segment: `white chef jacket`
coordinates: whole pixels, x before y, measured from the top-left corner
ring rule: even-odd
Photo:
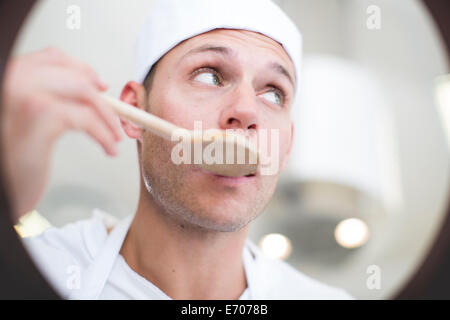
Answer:
[[[42,271],[52,286],[66,299],[153,299],[160,300],[171,299],[163,291],[131,269],[120,254],[121,247],[134,216],[132,215],[117,223],[112,231],[108,235],[107,226],[111,224],[112,216],[97,209],[95,209],[92,218],[69,224],[61,228],[50,228],[38,236],[22,239],[37,265]],[[247,239],[242,253],[245,273],[248,286],[239,298],[243,300],[254,299],[258,300],[287,299],[352,299],[350,295],[342,289],[334,288],[319,282],[303,274],[281,260],[268,258],[264,256],[257,246]]]

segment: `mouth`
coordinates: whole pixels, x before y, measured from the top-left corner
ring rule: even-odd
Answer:
[[[240,176],[227,176],[213,173],[206,170],[201,169],[201,171],[217,177],[226,178],[234,179],[245,178],[254,177],[258,175],[259,173],[258,171],[254,173],[249,174]]]
[[[207,170],[199,169],[199,172],[211,178],[212,178],[214,184],[217,184],[232,187],[236,187],[252,181],[258,176],[258,172],[251,174],[250,174],[243,176],[238,176],[234,177],[230,176],[224,176],[215,174],[208,171]]]
[[[237,187],[241,185],[243,185],[255,179],[255,175],[250,175],[235,177],[221,176],[215,175],[216,177],[214,182],[219,184],[222,185],[230,187]]]

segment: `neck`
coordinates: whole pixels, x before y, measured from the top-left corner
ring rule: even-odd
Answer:
[[[152,283],[173,299],[238,299],[247,286],[242,257],[242,251],[244,246],[248,228],[244,228],[239,231],[226,233],[202,229],[191,225],[183,221],[178,221],[160,208],[142,185],[138,208],[135,216],[120,252],[132,269]]]

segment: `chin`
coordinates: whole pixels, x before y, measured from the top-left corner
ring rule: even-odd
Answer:
[[[208,219],[209,220],[204,220],[197,224],[197,227],[199,227],[208,231],[219,232],[235,232],[239,231],[243,228],[248,225],[249,222],[245,221],[236,222],[232,221],[220,221]]]
[[[221,206],[217,204],[212,211],[210,206],[202,209],[196,209],[194,214],[190,215],[190,223],[199,227],[213,231],[226,232],[235,232],[240,230],[251,222],[256,217],[251,212],[240,210],[234,210],[229,207]]]

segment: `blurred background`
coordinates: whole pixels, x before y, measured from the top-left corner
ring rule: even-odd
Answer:
[[[315,0],[277,0],[279,4],[296,23],[303,35],[304,49],[301,99],[292,112],[295,124],[295,144],[289,167],[282,175],[275,195],[265,211],[252,225],[249,236],[269,256],[285,260],[296,268],[312,277],[331,285],[344,288],[357,299],[387,299],[394,295],[418,266],[432,243],[445,213],[449,192],[449,146],[445,132],[450,133],[450,88],[446,53],[433,23],[420,0]],[[110,94],[118,96],[124,84],[133,78],[133,52],[135,36],[153,2],[148,0],[123,1],[119,0],[43,0],[37,5],[24,26],[15,48],[15,54],[23,54],[54,45],[89,64],[110,84]],[[36,211],[22,220],[16,229],[24,236],[35,234],[50,225],[58,226],[91,216],[95,207],[121,218],[135,212],[139,189],[136,144],[130,140],[122,142],[118,159],[107,158],[99,147],[82,134],[69,134],[59,141],[53,162],[51,180],[45,196]],[[79,28],[70,23],[70,18],[78,9],[81,17]]]

